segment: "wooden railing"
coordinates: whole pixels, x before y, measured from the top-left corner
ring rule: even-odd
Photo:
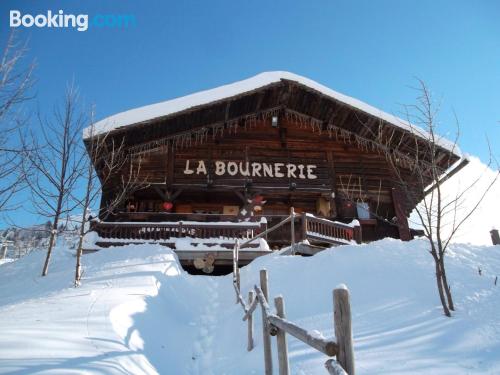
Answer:
[[[91,221],[91,230],[96,231],[101,238],[106,239],[110,239],[114,238],[132,240],[146,240],[159,241],[182,237],[205,238],[234,238],[247,239],[252,237],[257,233],[265,231],[267,225],[265,221],[232,223],[223,222],[217,223],[189,222],[164,222],[160,223],[146,222],[105,222]]]
[[[318,241],[324,241],[324,242],[337,244],[343,242],[348,243],[354,240],[358,243],[361,243],[361,232],[359,226],[350,226],[342,223],[330,221],[326,219],[320,218],[304,213],[302,216],[302,231],[304,239],[312,239]]]
[[[338,222],[316,217],[312,215],[304,213],[300,215],[296,214],[291,206],[290,215],[258,235],[240,244],[241,249],[261,237],[267,239],[269,235],[279,232],[283,237],[281,242],[287,243],[287,238],[289,238],[291,253],[295,253],[295,246],[298,241],[311,240],[316,242],[327,243],[336,245],[341,244],[348,244],[352,242],[361,243],[362,241],[361,226],[352,226]],[[295,223],[299,218],[301,225],[297,228]],[[290,223],[289,228],[285,225]]]
[[[10,259],[11,258],[18,259],[30,253],[34,248],[33,244],[29,245],[24,245],[20,243],[14,243],[14,241],[5,241],[0,244],[0,259],[5,259],[8,255]]]
[[[267,220],[243,222],[231,222],[227,221],[215,222],[191,221],[151,222],[109,222],[91,221],[91,230],[96,231],[102,239],[115,239],[163,241],[173,238],[184,237],[203,238],[237,238],[250,240],[240,246],[244,247],[259,238],[263,238],[272,242],[278,238],[281,245],[285,245],[289,242],[293,250],[296,242],[307,240],[324,243],[335,244],[346,244],[354,240],[359,243],[361,242],[361,232],[360,227],[355,227],[306,214],[297,215],[292,207],[288,216],[279,216],[280,221],[267,230]],[[296,225],[298,220],[300,224]]]
[[[244,312],[243,321],[247,321],[247,350],[250,351],[254,349],[253,313],[260,304],[262,317],[264,362],[265,374],[269,375],[273,374],[271,336],[276,336],[279,370],[279,375],[290,375],[288,353],[287,334],[291,335],[306,344],[330,357],[336,356],[336,360],[331,358],[326,361],[325,366],[329,374],[342,375],[355,375],[355,369],[352,332],[350,300],[349,292],[346,287],[335,288],[333,292],[334,306],[334,327],[336,339],[331,341],[313,334],[298,325],[286,319],[285,310],[285,303],[283,297],[279,296],[274,299],[276,313],[274,313],[269,305],[269,288],[268,275],[265,269],[260,271],[260,288],[256,285],[248,293],[248,302],[243,299],[240,289],[240,276],[237,262],[239,247],[237,242],[234,250],[233,275],[233,284],[236,294],[236,303],[241,304]]]
[[[7,243],[3,243],[1,244],[0,245],[0,259],[4,259],[6,258],[8,246]]]

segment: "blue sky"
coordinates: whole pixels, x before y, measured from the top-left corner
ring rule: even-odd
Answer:
[[[500,4],[497,0],[471,1],[388,0],[272,1],[95,1],[4,1],[0,2],[0,38],[2,45],[9,32],[9,11],[14,9],[33,14],[63,9],[65,13],[106,14],[126,14],[135,16],[136,25],[128,28],[92,28],[84,32],[68,29],[24,28],[22,35],[30,40],[29,59],[36,59],[36,99],[29,105],[47,109],[59,101],[67,83],[74,79],[87,103],[95,104],[98,119],[120,111],[164,100],[239,80],[267,70],[287,70],[313,79],[340,92],[353,96],[386,111],[398,114],[402,104],[414,103],[416,93],[411,89],[417,76],[427,83],[437,98],[442,98],[442,134],[453,131],[453,108],[461,122],[461,147],[465,151],[483,158],[487,157],[485,138],[487,133],[498,158],[500,154]]]

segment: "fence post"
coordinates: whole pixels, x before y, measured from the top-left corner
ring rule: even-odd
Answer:
[[[500,238],[499,231],[496,229],[492,229],[490,232],[493,245],[500,245]]]
[[[279,328],[277,335],[277,347],[278,353],[279,371],[279,375],[289,375],[289,371],[288,348],[287,343],[286,332]],[[277,296],[274,300],[277,313],[278,317],[285,319],[285,309],[284,300],[282,296]]]
[[[263,343],[265,364],[265,375],[272,375],[272,360],[271,337],[269,331],[268,323],[266,317],[266,313],[263,305],[261,303],[262,315]],[[267,270],[263,269],[260,272],[260,287],[267,301],[268,301],[269,292],[268,283],[268,277]]]
[[[239,259],[239,252],[240,248],[239,239],[236,239],[236,279],[238,291],[240,291],[241,284],[240,279]]]
[[[7,244],[5,243],[3,244],[2,245],[2,251],[0,259],[5,259],[7,251]]]
[[[353,227],[353,235],[354,239],[357,244],[361,244],[362,242],[362,229],[361,225],[357,225]]]
[[[330,359],[326,361],[325,366],[327,370],[330,375],[348,375],[345,371],[339,364],[338,362],[333,359]]]
[[[268,279],[268,274],[266,269],[262,269],[261,271],[260,269],[260,287],[267,301],[268,301],[269,296]]]
[[[291,233],[291,254],[294,255],[295,253],[295,213],[293,205],[290,209],[290,215],[291,219],[290,223]]]
[[[182,237],[182,221],[179,221],[178,226],[177,238],[178,236],[179,238]]]
[[[238,265],[238,261],[239,253],[238,255],[239,247],[239,240],[237,239],[236,238],[235,243],[233,250],[233,282],[236,287],[237,291],[236,292],[236,304],[238,304],[239,303],[239,299],[240,289],[239,270]]]
[[[333,290],[334,304],[334,325],[338,348],[337,359],[339,363],[349,375],[355,375],[355,363],[353,347],[352,328],[349,290],[343,285]]]
[[[304,211],[301,215],[302,234],[302,236],[301,240],[303,240],[303,241],[307,239],[307,216],[305,212]]]
[[[251,351],[254,347],[253,334],[253,314],[250,314],[247,320],[248,334],[247,351]],[[255,297],[254,295],[254,291],[250,290],[248,294],[248,306],[250,307],[253,302]]]

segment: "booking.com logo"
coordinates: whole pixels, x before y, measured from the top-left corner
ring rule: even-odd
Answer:
[[[46,14],[39,14],[35,15],[29,14],[23,14],[18,10],[10,10],[10,28],[24,27],[28,28],[32,27],[45,28],[74,28],[78,31],[87,31],[89,27],[102,28],[126,28],[132,26],[136,26],[136,19],[134,15],[104,14],[98,14],[89,18],[89,14],[65,14],[63,10],[56,12],[48,10]]]

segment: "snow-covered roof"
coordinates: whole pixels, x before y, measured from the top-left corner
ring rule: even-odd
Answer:
[[[284,71],[272,71],[262,73],[247,79],[185,96],[162,102],[125,111],[108,117],[96,123],[92,132],[90,127],[84,129],[83,138],[89,138],[90,134],[97,135],[124,127],[177,113],[197,106],[204,105],[249,92],[285,80],[294,81],[317,91],[338,101],[381,119],[393,125],[415,134],[428,140],[428,133],[422,129],[406,121],[378,109],[359,100],[340,93],[308,78],[292,73]],[[441,137],[437,143],[442,147],[460,156],[460,151],[456,145]]]

